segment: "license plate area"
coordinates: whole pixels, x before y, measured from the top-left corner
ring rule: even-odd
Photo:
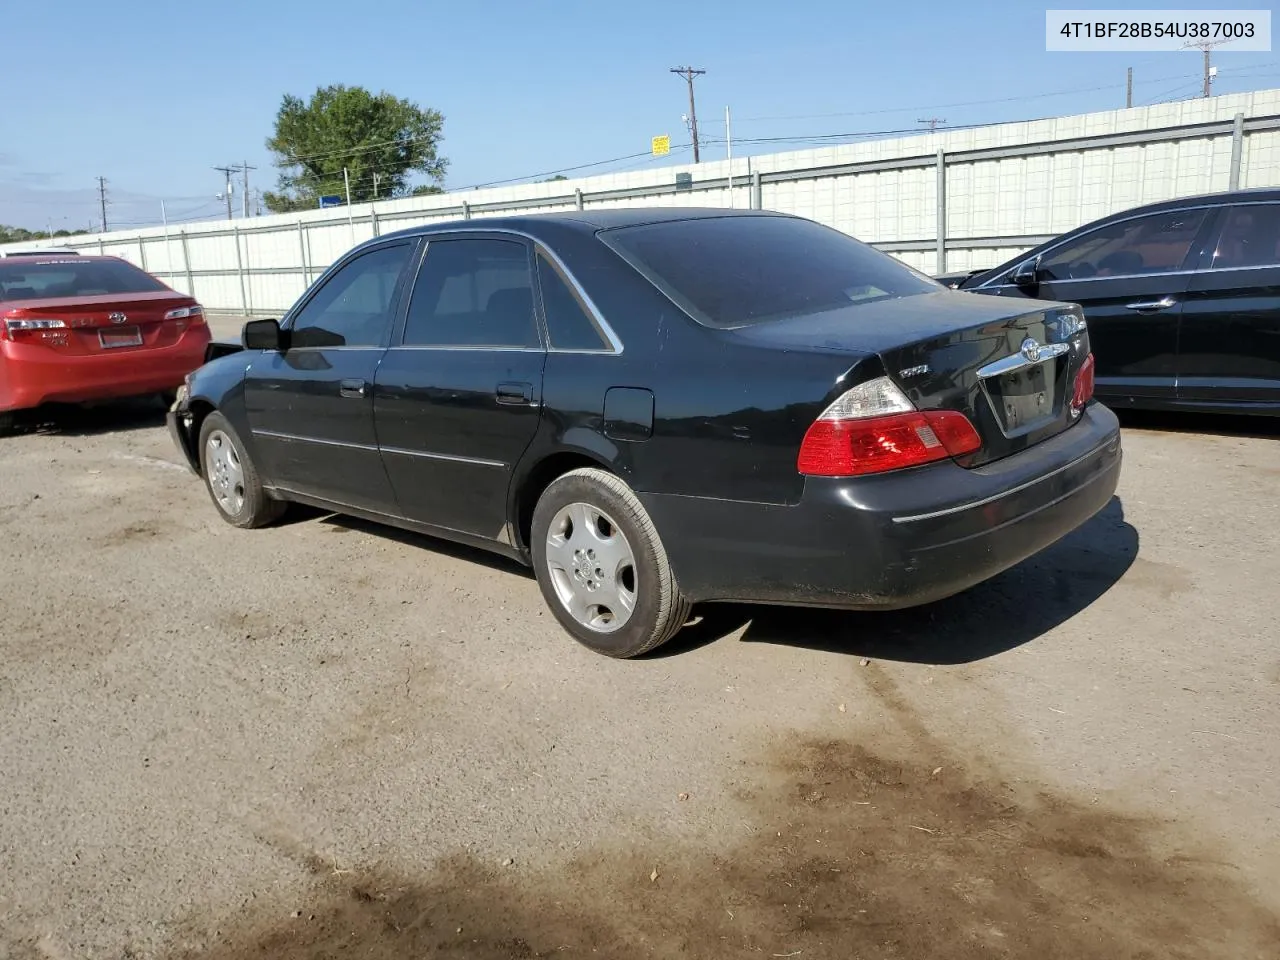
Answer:
[[[99,339],[102,349],[110,349],[143,345],[143,341],[140,327],[134,326],[106,329],[99,330]]]
[[[1055,358],[985,379],[982,384],[998,424],[1005,435],[1011,437],[1030,432],[1055,420],[1061,415],[1062,405],[1060,367],[1064,358]]]

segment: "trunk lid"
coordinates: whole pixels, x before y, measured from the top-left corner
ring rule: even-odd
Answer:
[[[886,374],[919,409],[955,410],[970,418],[982,441],[981,449],[957,461],[971,468],[1018,452],[1070,428],[1079,419],[1071,404],[1075,379],[1091,349],[1079,306],[1032,300],[1005,301],[991,296],[951,291],[940,292],[869,303],[736,329],[734,334],[750,341],[790,349],[841,351],[878,358]]]
[[[62,326],[8,331],[0,329],[0,334],[18,342],[41,345],[66,355],[112,354],[173,345],[190,326],[203,322],[202,316],[165,319],[169,312],[198,305],[192,297],[173,291],[147,292],[9,301],[0,302],[0,327],[8,320],[61,321]]]

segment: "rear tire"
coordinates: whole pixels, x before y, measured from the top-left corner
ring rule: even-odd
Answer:
[[[10,411],[0,412],[0,436],[4,436],[12,433],[17,421],[17,416],[15,412]]]
[[[535,573],[545,601],[564,629],[590,650],[615,658],[634,658],[653,650],[674,636],[689,619],[691,604],[682,595],[655,526],[637,497],[619,477],[597,468],[580,468],[562,475],[546,488],[535,507],[531,528],[531,548]]]
[[[271,498],[265,491],[258,473],[237,433],[225,416],[216,411],[207,415],[202,423],[199,436],[201,476],[219,514],[228,523],[241,528],[258,528],[274,522],[286,511],[287,503]]]

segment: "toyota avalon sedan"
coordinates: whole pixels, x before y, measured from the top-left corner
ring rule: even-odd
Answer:
[[[52,402],[78,403],[152,394],[174,395],[186,375],[202,364],[211,337],[200,306],[195,299],[173,290],[146,272],[119,258],[34,252],[0,259],[0,434],[12,427],[18,413]]]
[[[225,521],[244,528],[268,525],[294,501],[485,548],[531,564],[546,602],[568,633],[596,652],[618,657],[640,656],[676,634],[698,601],[739,601],[852,609],[898,608],[931,602],[983,581],[1060,539],[1107,505],[1118,483],[1122,449],[1116,417],[1093,399],[1093,358],[1080,308],[1062,303],[995,298],[953,291],[843,233],[798,217],[756,211],[630,209],[464,221],[416,228],[367,241],[335,262],[281,320],[254,320],[243,328],[243,350],[211,361],[191,375],[169,413],[170,433]]]

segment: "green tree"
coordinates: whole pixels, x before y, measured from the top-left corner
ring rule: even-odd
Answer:
[[[278,192],[264,192],[263,201],[273,213],[316,208],[320,195],[345,195],[344,166],[347,172],[353,203],[374,199],[375,179],[378,198],[416,195],[409,181],[416,174],[427,177],[438,193],[448,162],[436,152],[442,136],[443,115],[382,91],[376,95],[361,87],[338,85],[318,88],[308,101],[286,93],[276,118],[274,135],[266,141],[279,171]]]
[[[47,231],[32,231],[24,228],[0,225],[0,244],[29,241],[53,238],[62,238],[84,234],[88,231],[80,230],[71,231],[63,230],[58,230],[51,234]]]
[[[538,182],[554,182],[567,180],[570,178],[560,174],[547,178]]]

